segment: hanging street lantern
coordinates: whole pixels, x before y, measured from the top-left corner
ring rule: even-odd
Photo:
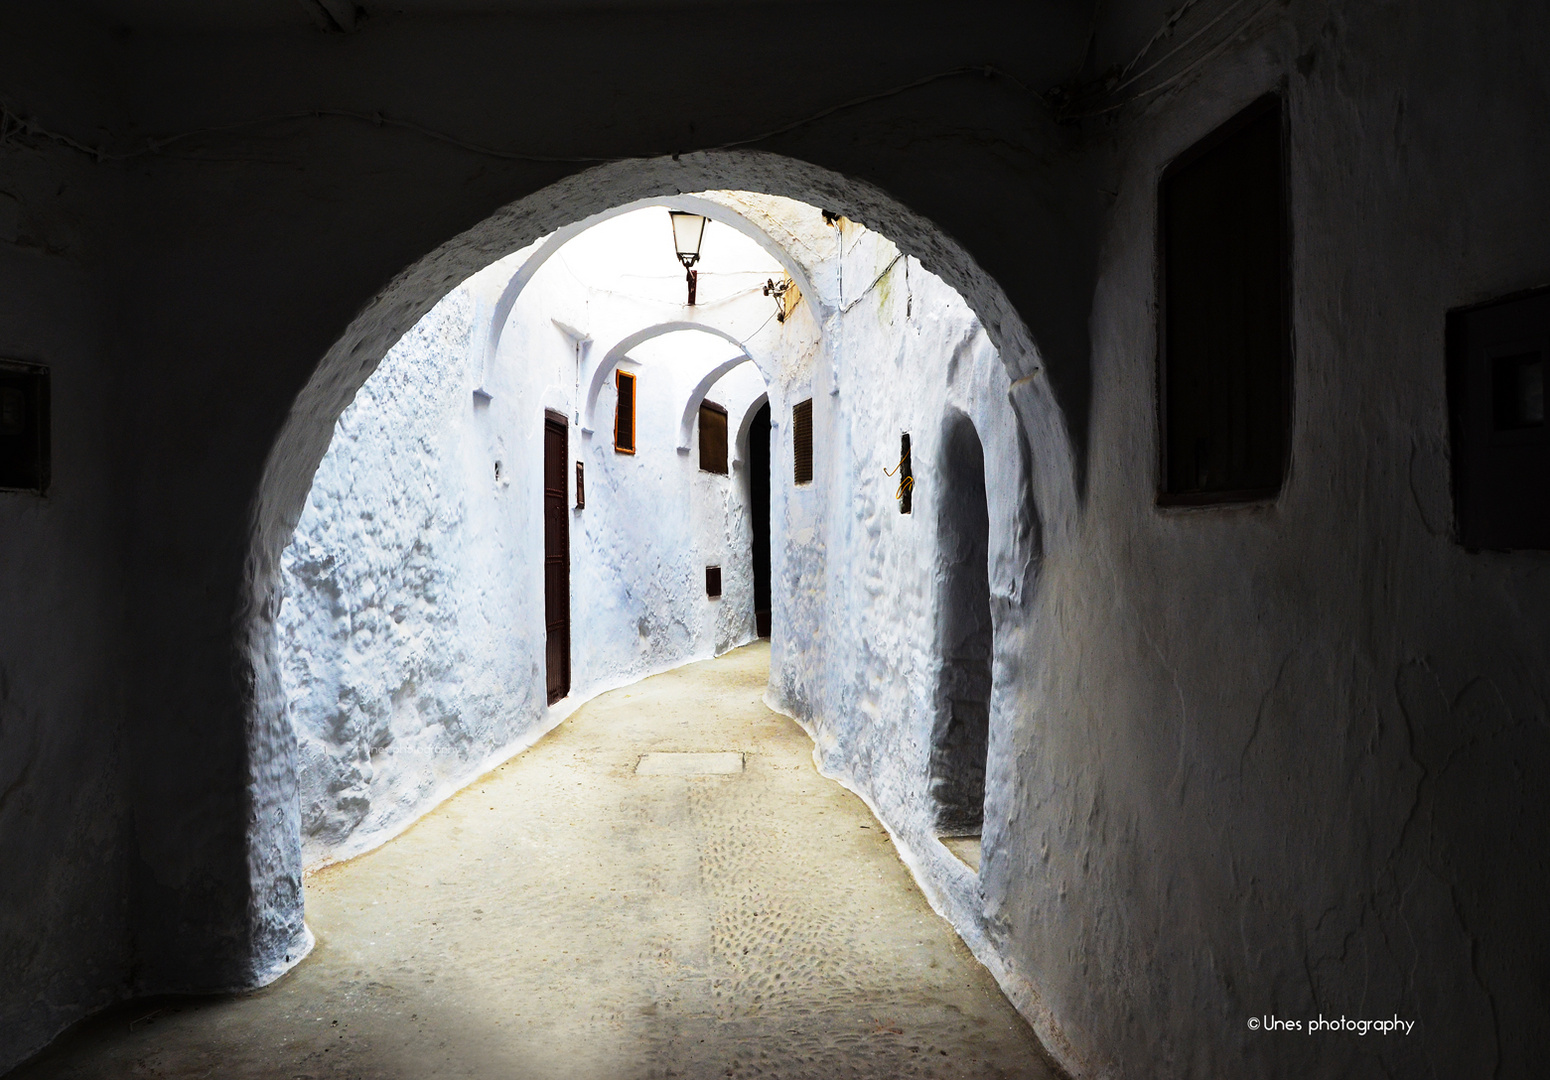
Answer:
[[[703,216],[687,212],[670,210],[669,214],[672,226],[677,257],[685,267],[688,293],[687,305],[694,306],[696,302],[697,271],[693,268],[700,256],[700,250],[707,218]]]

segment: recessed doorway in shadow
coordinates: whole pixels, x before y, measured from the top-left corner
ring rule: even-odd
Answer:
[[[949,421],[942,448],[938,478],[938,525],[941,555],[939,644],[941,664],[937,695],[937,718],[932,741],[930,790],[937,806],[937,832],[944,836],[979,836],[982,826],[988,746],[989,709],[992,684],[993,633],[987,560],[989,528],[982,444],[969,418],[959,415]]]
[[[750,497],[750,522],[752,534],[752,564],[754,584],[754,601],[757,636],[767,638],[771,635],[770,530],[770,405],[766,402],[757,412],[749,425],[747,454]]]

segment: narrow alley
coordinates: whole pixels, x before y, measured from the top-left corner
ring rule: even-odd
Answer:
[[[107,1014],[64,1038],[15,1080],[113,1077],[425,1080],[434,1077],[592,1080],[669,1077],[1041,1078],[1054,1076],[1031,1032],[947,923],[932,912],[881,827],[858,798],[815,772],[809,739],[796,724],[763,706],[770,646],[765,641],[598,696],[536,745],[442,804],[396,839],[364,856],[309,874],[305,904],[318,944],[310,959],[268,989],[216,1001],[162,1000]]]

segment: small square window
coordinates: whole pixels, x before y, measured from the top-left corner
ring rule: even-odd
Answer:
[[[1550,359],[1550,289],[1450,313],[1447,320],[1449,394],[1455,515],[1459,541],[1467,547],[1502,550],[1550,548],[1550,427],[1545,416],[1545,383]]]
[[[48,369],[38,365],[0,360],[0,489],[45,494],[51,478],[50,385]]]
[[[1541,352],[1536,351],[1505,357],[1497,357],[1492,360],[1493,427],[1498,432],[1513,431],[1539,427],[1545,423],[1544,401],[1545,357]]]
[[[706,591],[708,598],[719,598],[722,594],[722,581],[721,566],[707,566],[705,570]]]

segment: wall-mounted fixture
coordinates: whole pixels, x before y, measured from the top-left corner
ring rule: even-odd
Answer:
[[[911,438],[909,432],[901,433],[901,455],[898,463],[893,469],[885,470],[885,476],[899,475],[899,483],[894,497],[898,501],[900,514],[908,514],[912,513],[913,479],[911,453]]]
[[[51,478],[50,381],[48,368],[39,365],[0,360],[0,489],[45,494]]]
[[[687,304],[693,307],[696,303],[697,271],[693,269],[699,258],[703,235],[707,219],[703,216],[687,212],[669,210],[674,237],[676,255],[686,269],[687,292]]]
[[[575,509],[584,509],[585,505],[584,480],[584,463],[578,460],[575,464]]]
[[[706,586],[707,598],[719,598],[722,594],[722,585],[721,566],[707,566],[705,570]]]
[[[802,294],[789,274],[784,274],[781,280],[768,279],[763,289],[763,295],[774,297],[776,304],[776,320],[782,323],[788,318]]]

